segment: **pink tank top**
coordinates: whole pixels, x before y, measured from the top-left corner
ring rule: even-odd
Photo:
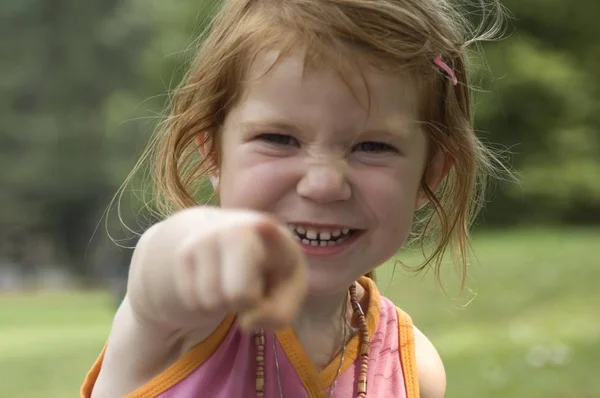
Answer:
[[[209,338],[197,345],[167,370],[125,398],[189,398],[201,396],[220,398],[245,397],[254,396],[255,384],[256,349],[253,336],[240,330],[234,321],[234,316],[229,316]],[[379,295],[375,282],[363,277],[359,281],[369,294],[369,304],[366,316],[371,344],[370,348],[367,395],[373,397],[419,398],[419,393],[414,351],[414,338],[411,318],[399,309],[391,301]],[[326,396],[337,375],[341,360],[339,356],[333,359],[328,367],[318,372],[311,363],[292,330],[277,332],[275,339],[279,371],[279,379],[273,349],[273,334],[266,334],[265,351],[265,398],[280,397],[279,382],[285,398],[314,398]],[[358,358],[359,342],[357,334],[347,344],[344,358],[333,396],[346,398],[356,396],[357,381],[360,367]],[[81,397],[90,397],[91,391],[100,369],[103,354],[89,373],[82,388]]]

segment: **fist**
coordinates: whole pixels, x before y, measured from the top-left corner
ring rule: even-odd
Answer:
[[[195,225],[177,247],[175,278],[176,290],[186,311],[201,314],[219,314],[236,313],[241,327],[254,330],[260,328],[275,330],[288,325],[296,315],[307,291],[307,270],[305,258],[288,229],[270,217],[256,212],[204,208],[194,210],[203,213],[192,217]]]

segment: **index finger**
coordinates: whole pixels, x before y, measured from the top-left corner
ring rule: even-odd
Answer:
[[[243,315],[244,325],[260,326],[266,329],[273,330],[287,325],[293,320],[303,302],[307,292],[307,269],[305,257],[287,229],[273,223],[266,223],[259,227],[268,254],[265,266],[266,284],[265,295],[261,303],[250,312]]]

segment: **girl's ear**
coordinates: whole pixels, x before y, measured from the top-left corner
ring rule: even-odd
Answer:
[[[212,149],[213,142],[210,137],[207,133],[202,133],[195,137],[194,141],[199,150],[200,154],[203,159],[207,159]],[[216,192],[218,190],[219,180],[219,172],[218,168],[214,168],[212,172],[210,173],[209,178],[214,189]]]
[[[453,164],[453,158],[449,153],[440,149],[435,154],[428,165],[423,176],[422,184],[426,185],[431,192],[435,192],[447,176]],[[416,209],[420,209],[426,205],[429,200],[424,190],[421,185],[415,205]]]

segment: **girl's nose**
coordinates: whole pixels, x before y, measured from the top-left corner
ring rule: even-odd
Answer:
[[[331,203],[350,199],[351,195],[351,188],[341,168],[337,168],[332,165],[322,165],[310,165],[297,187],[297,193],[303,197],[321,203]]]

